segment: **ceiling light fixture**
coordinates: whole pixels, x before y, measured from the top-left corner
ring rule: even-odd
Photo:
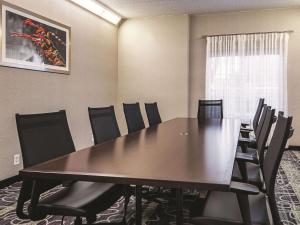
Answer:
[[[102,18],[115,25],[118,25],[122,18],[118,15],[101,4],[99,1],[95,0],[69,0],[72,2],[91,12],[96,15]]]

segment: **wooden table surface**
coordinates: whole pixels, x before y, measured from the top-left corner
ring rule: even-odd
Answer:
[[[124,136],[108,142],[81,150],[73,153],[20,171],[20,175],[24,178],[39,178],[73,180],[93,181],[143,185],[156,185],[170,187],[195,187],[207,190],[226,190],[230,185],[234,162],[240,127],[240,120],[236,119],[210,120],[198,122],[198,120],[193,118],[178,118],[162,123],[157,126],[151,127],[135,133]]]

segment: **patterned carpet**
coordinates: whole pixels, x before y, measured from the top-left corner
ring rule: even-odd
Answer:
[[[300,224],[300,151],[286,151],[283,157],[280,168],[277,175],[276,188],[276,194],[277,204],[281,219],[284,224],[289,225]]]
[[[277,177],[276,192],[276,196],[281,218],[285,225],[292,225],[300,224],[300,152],[292,151],[287,151],[284,155]],[[7,225],[21,224],[26,225],[57,225],[61,224],[61,217],[50,216],[41,221],[33,222],[18,219],[15,213],[16,203],[21,183],[18,182],[8,187],[0,190],[0,225]],[[175,204],[166,201],[159,204],[155,202],[143,201],[143,224],[150,225],[175,225]],[[121,221],[123,213],[123,198],[121,198],[115,205],[108,210],[98,215],[97,222],[114,222]],[[134,214],[135,210],[134,205],[134,197],[131,197],[127,218],[130,224],[134,224]],[[185,225],[188,225],[189,208],[190,202],[188,201],[184,201],[184,207]],[[73,224],[73,218],[64,218],[64,225],[69,225]]]

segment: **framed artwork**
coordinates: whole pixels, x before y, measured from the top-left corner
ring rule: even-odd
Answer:
[[[1,1],[1,28],[2,32],[1,37],[1,44],[0,65],[5,66],[58,73],[70,74],[70,36],[71,28],[62,24],[6,2]]]

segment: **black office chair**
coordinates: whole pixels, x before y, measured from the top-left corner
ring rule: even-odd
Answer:
[[[140,109],[139,103],[127,104],[123,103],[123,107],[126,120],[128,129],[128,133],[133,133],[145,128],[145,126]],[[162,202],[157,198],[161,197],[165,197],[166,196],[162,191],[163,188],[155,186],[147,186],[147,185],[142,187],[143,197],[144,198],[148,200],[160,203]],[[158,108],[157,111],[158,113]],[[150,124],[150,119],[149,122]]]
[[[259,119],[261,115],[264,103],[264,98],[260,98],[259,101],[257,109],[253,119],[252,124],[253,130],[257,130],[256,129],[258,125]],[[248,124],[242,123],[242,127],[245,128],[250,125]]]
[[[271,129],[272,125],[272,121],[275,113],[275,109],[267,108],[267,111],[263,126],[262,127],[260,134],[257,141],[257,154],[245,153],[243,153],[237,152],[236,157],[241,175],[243,177],[240,177],[242,181],[250,183],[255,185],[261,189],[263,185],[262,178],[260,175],[260,170],[263,166],[266,147],[267,142]],[[236,168],[234,170],[233,177],[239,177]]]
[[[40,195],[46,191],[62,183],[61,181],[47,180],[35,179],[37,180],[24,180],[21,189],[17,205],[17,214],[20,219],[30,219],[34,221],[43,219],[48,215],[72,216],[76,217],[75,221],[75,225],[82,225],[82,218],[85,217],[88,223],[93,223],[96,219],[96,214],[107,209],[115,203],[119,198],[125,194],[126,190],[123,185],[119,185],[108,183],[98,183],[77,181],[76,183],[72,181],[65,183],[59,191],[47,197],[40,199]],[[23,159],[23,163],[25,168],[74,152],[75,149],[68,125],[65,110],[57,112],[40,114],[22,115],[16,114],[16,120],[19,138]],[[28,209],[28,213],[24,213],[24,203],[29,199],[31,200]],[[125,222],[125,214],[122,222]]]
[[[259,122],[255,130],[254,131],[254,137],[250,137],[248,134],[248,137],[240,137],[239,140],[239,146],[242,148],[238,150],[240,150],[245,153],[246,152],[248,152],[249,154],[250,151],[255,154],[256,151],[254,151],[252,150],[258,147],[257,146],[257,142],[256,137],[259,137],[261,130],[263,126],[267,111],[268,107],[265,103],[263,106],[263,108]],[[249,146],[253,147],[252,148],[252,149],[248,149]],[[242,133],[242,130],[241,131]]]
[[[162,122],[161,119],[157,104],[156,102],[152,103],[145,103],[145,109],[146,111],[149,124],[150,127],[158,124]]]
[[[261,115],[261,116],[255,118],[259,118],[259,120],[257,126],[254,126],[254,120],[253,123],[253,129],[249,128],[242,127],[241,130],[241,134],[243,138],[248,138],[249,142],[252,146],[256,147],[256,137],[259,136],[260,128],[261,130],[260,123],[261,121],[262,123],[264,119],[263,114],[263,109]],[[277,118],[276,114],[275,116],[274,114],[272,122],[275,123]],[[259,105],[258,106],[258,110],[259,108],[261,103],[263,99],[260,99]],[[284,113],[285,112],[279,111],[278,114],[283,115]],[[263,108],[265,104],[261,107]]]
[[[203,208],[200,213],[200,216],[191,217],[191,223],[197,225],[226,225],[233,224],[237,225],[248,224],[246,225],[255,224],[273,224],[277,225],[281,224],[279,215],[276,204],[274,191],[276,176],[279,166],[290,132],[292,117],[284,118],[286,117],[279,116],[274,133],[271,140],[269,148],[266,154],[262,172],[264,178],[266,189],[266,193],[260,192],[258,188],[250,184],[235,182],[231,182],[230,189],[228,192],[214,191],[210,192]],[[270,208],[271,214],[267,213]]]
[[[223,100],[199,100],[198,107],[198,112],[197,116],[198,120],[213,119],[222,119],[223,117]]]
[[[95,144],[100,144],[100,143],[114,139],[120,136],[120,132],[118,124],[116,118],[114,109],[113,105],[108,107],[94,108],[88,108],[89,116]]]
[[[123,103],[123,108],[127,125],[128,129],[128,133],[133,133],[145,128],[145,126],[142,115],[140,109],[139,103],[127,104]]]

